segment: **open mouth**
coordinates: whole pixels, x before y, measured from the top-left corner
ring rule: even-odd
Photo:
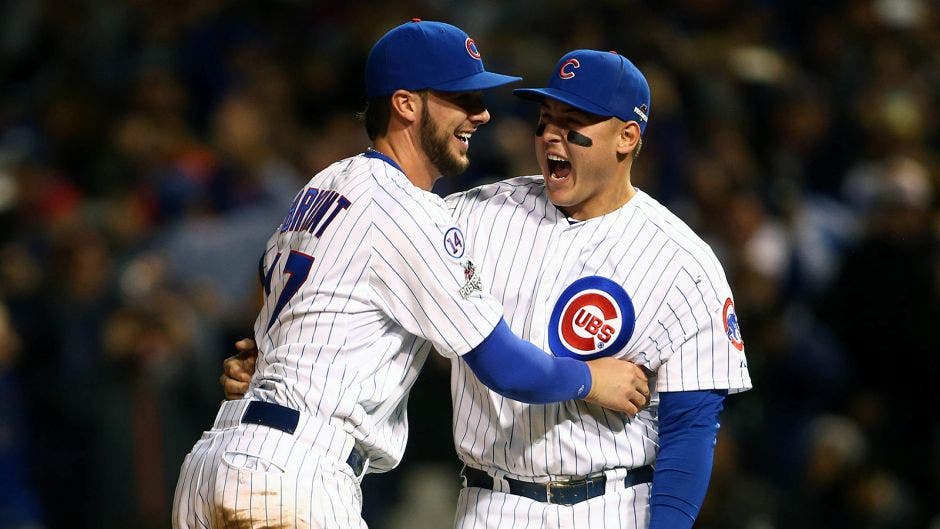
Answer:
[[[571,171],[571,163],[567,160],[560,156],[552,154],[547,154],[547,164],[549,173],[553,179],[562,179],[567,177]]]
[[[471,132],[455,132],[454,135],[456,138],[466,146],[469,146],[469,142],[471,137],[473,133]]]

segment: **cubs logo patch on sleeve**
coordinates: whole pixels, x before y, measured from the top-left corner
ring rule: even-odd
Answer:
[[[732,299],[728,298],[724,304],[723,315],[724,330],[730,341],[735,348],[740,351],[744,351],[744,346],[740,328],[736,314],[734,304]]]
[[[635,323],[635,310],[631,299],[622,286],[607,278],[599,276],[589,276],[577,280],[566,288],[555,303],[549,323],[548,336],[550,349],[555,355],[587,360],[613,355],[622,350],[633,334]]]

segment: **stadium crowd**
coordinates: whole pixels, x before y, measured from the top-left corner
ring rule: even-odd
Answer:
[[[216,380],[235,340],[250,333],[257,308],[257,260],[299,186],[328,162],[363,151],[369,142],[355,115],[365,104],[362,76],[367,49],[386,30],[414,16],[456,24],[472,34],[491,70],[522,75],[532,86],[544,82],[557,57],[574,48],[617,49],[647,74],[652,90],[651,118],[633,181],[685,219],[718,252],[734,291],[755,389],[727,401],[708,497],[695,527],[716,529],[855,528],[863,529],[940,528],[940,398],[930,392],[940,377],[940,253],[940,213],[935,193],[940,177],[940,5],[926,0],[846,0],[820,3],[726,0],[596,1],[489,2],[370,2],[95,0],[11,0],[0,4],[0,491],[0,528],[168,528],[173,488],[183,456],[211,419],[223,394]],[[365,483],[369,526],[383,529],[423,483],[408,467],[456,470],[449,426],[447,367],[432,359],[411,400],[412,439],[401,470]],[[443,194],[492,180],[539,172],[532,150],[533,108],[502,89],[486,95],[493,121],[473,137],[471,170],[435,189]],[[450,527],[452,510],[444,508],[433,527]]]

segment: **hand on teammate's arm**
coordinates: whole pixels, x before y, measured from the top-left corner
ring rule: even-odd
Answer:
[[[235,343],[237,354],[223,360],[223,372],[219,380],[225,393],[226,400],[234,400],[242,398],[249,387],[250,381],[255,369],[255,364],[258,352],[255,342],[249,338],[244,338]]]

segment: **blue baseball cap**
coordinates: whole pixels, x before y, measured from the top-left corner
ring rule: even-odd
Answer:
[[[547,97],[561,102],[588,113],[604,117],[616,117],[624,121],[637,121],[642,134],[648,121],[650,105],[650,89],[646,79],[636,66],[623,56],[613,51],[581,50],[570,51],[559,60],[546,88],[526,88],[513,90],[514,94],[524,99],[540,101]]]
[[[411,90],[431,89],[446,92],[459,92],[485,90],[517,81],[521,78],[486,71],[474,40],[459,28],[445,23],[414,19],[392,29],[376,42],[367,59],[365,79],[368,98],[390,95],[398,89]]]

